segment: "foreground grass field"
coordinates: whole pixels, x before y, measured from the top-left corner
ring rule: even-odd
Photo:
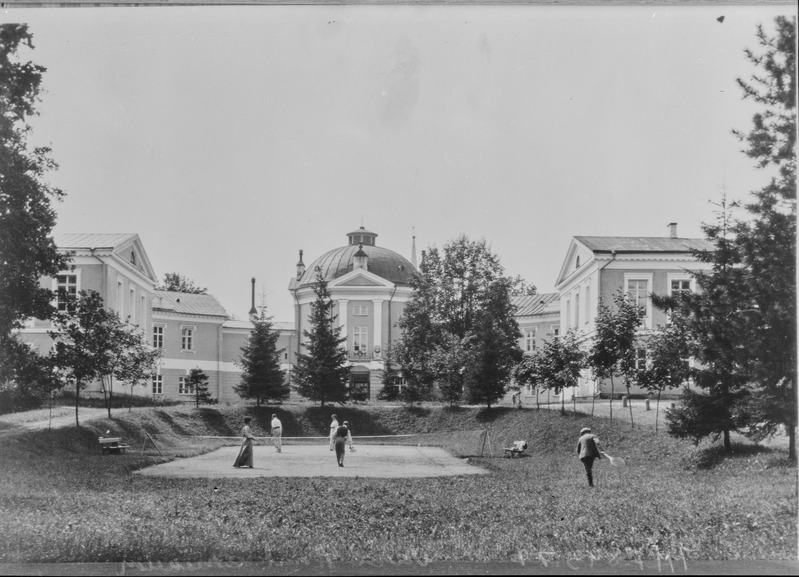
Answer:
[[[143,409],[65,429],[4,435],[0,441],[0,562],[169,561],[379,562],[426,561],[516,561],[538,559],[681,559],[797,559],[797,471],[781,451],[741,445],[733,458],[722,458],[714,446],[693,447],[647,430],[635,430],[596,418],[593,427],[610,454],[625,457],[628,467],[614,470],[605,460],[595,466],[597,489],[588,490],[581,465],[573,453],[577,435],[587,418],[531,409],[335,409],[361,435],[488,429],[495,457],[471,458],[472,463],[490,470],[490,475],[420,479],[185,479],[151,478],[130,474],[135,469],[174,458],[199,454],[218,446],[218,442],[190,440],[187,435],[237,435],[244,413],[253,415],[255,432],[264,432],[272,412],[279,413],[287,436],[325,435],[330,410],[297,406],[281,408],[185,408]],[[109,429],[122,436],[136,449],[126,456],[101,456],[96,437]],[[516,438],[530,441],[529,458],[499,459],[499,447]],[[149,443],[144,454],[138,454],[147,433],[156,439],[163,457]]]

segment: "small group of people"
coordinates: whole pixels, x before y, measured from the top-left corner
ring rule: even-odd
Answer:
[[[331,418],[329,441],[331,451],[335,451],[337,463],[340,468],[344,466],[345,445],[349,445],[351,451],[355,450],[350,430],[352,425],[346,420],[340,426],[337,417],[334,413]],[[237,468],[246,467],[253,468],[253,444],[255,439],[250,426],[252,417],[245,417],[242,432],[242,445],[233,466]],[[277,415],[273,413],[271,424],[271,437],[277,453],[282,452],[282,424]]]
[[[253,443],[255,438],[250,427],[252,417],[245,417],[242,432],[242,445],[233,466],[236,468],[246,467],[253,468]],[[271,434],[274,445],[278,453],[282,452],[282,424],[275,413],[273,414],[271,424]]]

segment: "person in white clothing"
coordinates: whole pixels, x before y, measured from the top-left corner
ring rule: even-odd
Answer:
[[[332,421],[330,425],[329,442],[329,450],[334,452],[334,447],[335,435],[339,425],[337,418],[337,415],[333,414],[331,417]]]
[[[282,446],[282,425],[276,414],[272,414],[271,431],[273,442],[277,452],[281,452]]]

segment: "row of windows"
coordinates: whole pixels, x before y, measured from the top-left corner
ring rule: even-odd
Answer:
[[[181,351],[190,351],[194,350],[194,327],[181,327]],[[164,349],[164,331],[165,327],[161,325],[155,325],[153,328],[153,347],[159,349]]]
[[[119,318],[143,326],[146,319],[147,302],[144,293],[140,297],[140,305],[137,310],[136,299],[136,291],[132,284],[129,288],[127,303],[127,316],[125,316],[125,305],[123,285],[122,281],[117,281],[116,307]],[[77,299],[79,284],[77,274],[56,275],[56,309],[62,312],[67,311],[69,304]]]
[[[531,327],[533,328],[526,329],[524,333],[524,352],[534,352],[537,348],[536,338],[537,332],[537,327]],[[550,334],[549,332],[547,336],[557,338],[559,335],[559,327],[556,325],[552,325]]]
[[[193,395],[195,391],[193,385],[189,384],[187,376],[178,376],[178,393],[182,395]],[[163,394],[164,379],[163,375],[152,375],[152,394],[156,395]]]

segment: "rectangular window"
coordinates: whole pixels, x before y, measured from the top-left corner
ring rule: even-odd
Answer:
[[[369,309],[368,305],[354,305],[353,308],[353,314],[357,316],[367,316],[369,313]]]
[[[180,376],[179,379],[179,394],[186,395],[191,395],[194,393],[193,389],[188,382],[188,376]]]
[[[124,320],[123,305],[123,285],[121,281],[117,281],[117,313],[120,320]]]
[[[644,316],[641,322],[643,327],[651,328],[652,320],[652,305],[650,296],[651,294],[652,278],[652,274],[641,274],[625,273],[625,291],[628,299],[634,304],[644,309]]]
[[[567,329],[572,326],[571,311],[571,304],[570,299],[566,299],[566,325]]]
[[[153,347],[157,349],[164,349],[164,326],[153,326]]]
[[[536,344],[535,340],[536,334],[536,328],[531,328],[533,329],[528,329],[525,333],[525,351],[530,352],[534,351],[536,348]]]
[[[141,295],[141,304],[139,314],[139,324],[144,332],[145,328],[146,329],[145,325],[146,321],[146,297]]]
[[[579,328],[580,324],[580,295],[578,291],[575,295],[575,321],[574,326]]]
[[[78,288],[77,283],[77,275],[57,275],[57,288],[56,292],[57,304],[58,311],[67,311],[68,303],[74,303],[77,297],[77,292]]]
[[[135,292],[133,288],[129,288],[129,306],[128,304],[129,309],[128,322],[133,324],[136,320],[135,315],[136,314],[135,307]]]
[[[193,350],[193,334],[194,330],[193,327],[182,327],[181,332],[181,350],[186,351]]]
[[[152,394],[163,394],[163,376],[154,374],[152,377]]]
[[[685,294],[691,294],[691,283],[690,279],[671,279],[670,283],[669,292],[671,296],[679,297]]]
[[[588,312],[590,307],[591,307],[590,300],[591,293],[590,292],[591,287],[588,284],[585,289],[585,308],[586,312],[584,315],[585,319],[584,324],[589,324],[590,320],[590,316]]]
[[[362,326],[355,326],[353,332],[353,350],[356,352],[366,352],[367,348],[368,340],[368,327]]]
[[[636,348],[635,351],[635,356],[634,367],[636,371],[640,371],[646,369],[646,359],[647,361],[646,349],[642,348]]]
[[[555,338],[559,337],[559,335],[560,327],[556,325],[552,327],[552,336]]]

